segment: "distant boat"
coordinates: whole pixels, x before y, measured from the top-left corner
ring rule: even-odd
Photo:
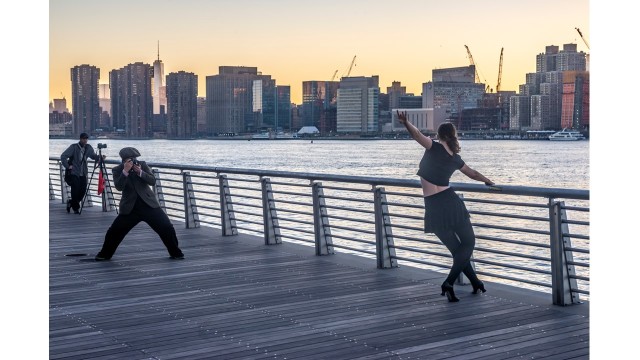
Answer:
[[[563,130],[555,133],[549,136],[549,140],[556,141],[571,141],[584,140],[585,138],[583,134],[576,130],[573,130],[564,128]]]
[[[269,139],[271,138],[269,133],[265,132],[262,133],[256,134],[254,134],[250,137],[253,139]]]

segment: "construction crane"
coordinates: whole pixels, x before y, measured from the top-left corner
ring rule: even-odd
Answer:
[[[346,75],[345,76],[345,77],[349,77],[353,67],[355,63],[356,58],[355,54],[354,56],[351,63],[348,71]]]
[[[575,27],[577,28],[575,28],[584,42],[588,50],[590,50],[589,44],[587,42],[579,28]]]
[[[338,70],[335,70],[335,71],[331,79],[331,81],[335,81],[334,80],[338,72]]]
[[[502,68],[503,62],[503,49],[505,48],[502,48],[501,51],[499,63],[499,70],[497,84],[496,89],[496,93],[498,93],[500,92],[501,84]]]
[[[480,79],[478,70],[476,65],[473,59],[472,55],[468,46],[466,45],[464,45],[466,49],[470,63],[470,64],[474,66],[475,74],[475,81],[478,83],[483,83]],[[486,85],[486,91],[489,91],[490,89],[489,85]],[[486,84],[486,81],[483,82]]]

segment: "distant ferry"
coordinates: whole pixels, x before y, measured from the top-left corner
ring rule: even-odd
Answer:
[[[549,140],[556,141],[571,141],[584,140],[585,138],[583,134],[576,130],[571,130],[564,128],[563,130],[555,133],[549,136]]]

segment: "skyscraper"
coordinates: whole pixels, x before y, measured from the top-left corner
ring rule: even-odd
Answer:
[[[336,81],[304,81],[302,86],[303,90],[303,114],[302,123],[299,127],[306,126],[314,126],[319,130],[321,134],[325,134],[336,131],[337,107],[337,94],[340,83]]]
[[[129,137],[138,137],[147,138],[152,136],[153,102],[151,90],[151,83],[153,68],[149,65],[141,62],[137,62],[118,69],[112,70],[109,75],[111,92],[112,123],[119,133]]]
[[[256,119],[254,104],[262,104],[253,95],[255,80],[261,80],[261,88],[269,87],[272,81],[270,75],[263,75],[257,71],[257,67],[231,66],[220,66],[218,75],[206,76],[206,100],[207,134],[236,133],[255,132],[259,124]]]
[[[92,133],[96,128],[100,119],[100,112],[98,92],[98,83],[100,76],[100,69],[94,66],[85,64],[71,68],[72,96],[73,136],[78,136],[83,132]]]
[[[563,121],[567,116],[562,102],[569,99],[563,95],[564,91],[573,91],[571,87],[565,87],[564,81],[566,72],[584,72],[586,68],[586,53],[577,51],[577,44],[563,44],[562,51],[558,46],[552,45],[545,47],[545,53],[541,53],[536,56],[536,72],[526,74],[526,83],[519,86],[520,92],[516,99],[511,98],[511,106],[517,104],[520,110],[516,110],[512,108],[511,115],[517,114],[517,118],[511,117],[510,122],[511,129],[524,130],[557,130],[566,125]],[[528,108],[531,113],[527,116],[521,112],[525,107],[522,103],[528,99],[529,103]]]
[[[183,71],[168,74],[166,78],[167,100],[167,138],[179,138],[181,139],[195,137],[197,132],[197,98],[198,80],[197,75]]]
[[[457,122],[461,121],[462,110],[466,109],[477,108],[479,103],[482,99],[485,92],[485,84],[475,82],[475,64],[463,67],[436,69],[432,70],[432,82],[423,83],[422,102],[422,108],[444,109],[444,112],[436,111],[434,122],[437,126],[448,118]]]
[[[350,133],[359,133],[378,132],[379,110],[379,101],[378,97],[380,92],[379,85],[379,77],[375,75],[371,77],[343,77],[340,82],[337,99],[337,132]]]
[[[154,61],[153,66],[153,114],[160,114],[160,105],[167,107],[166,88],[164,85],[164,65],[160,59],[159,54],[159,41],[158,44],[158,54],[157,60]]]

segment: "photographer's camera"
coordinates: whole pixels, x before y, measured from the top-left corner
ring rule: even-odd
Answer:
[[[97,149],[102,149],[107,148],[107,144],[99,143],[98,143],[97,147],[99,148]]]

